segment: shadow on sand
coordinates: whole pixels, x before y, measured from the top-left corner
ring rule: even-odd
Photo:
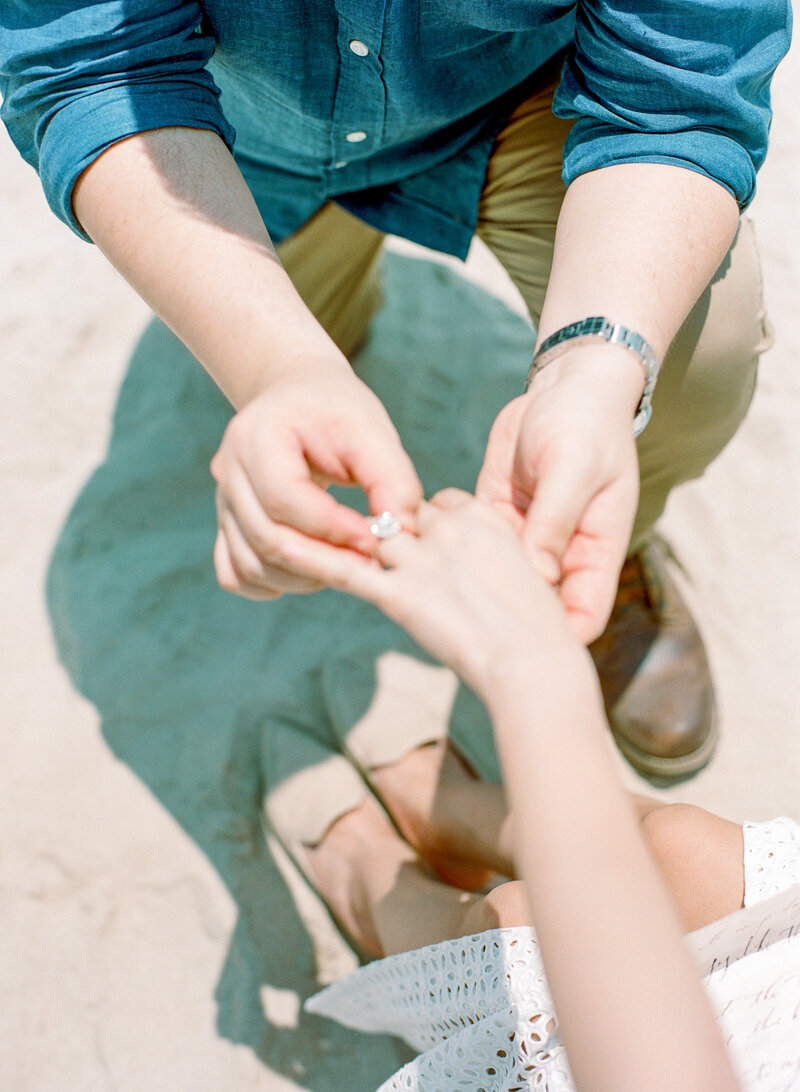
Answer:
[[[366,605],[331,592],[257,605],[225,594],[215,584],[210,560],[216,520],[208,466],[231,409],[193,358],[164,326],[155,320],[145,331],[132,357],[118,400],[108,454],[78,498],[62,531],[49,568],[48,603],[59,652],[76,686],[99,710],[104,738],[114,754],[134,771],[212,862],[236,903],[239,915],[216,991],[219,1035],[252,1048],[271,1069],[319,1092],[370,1091],[408,1057],[391,1039],[357,1035],[321,1019],[303,1016],[295,1029],[268,1023],[258,993],[264,984],[308,996],[315,988],[312,946],[261,835],[262,741],[275,719],[287,719],[329,743],[330,703],[355,722],[372,699],[377,657],[396,647],[424,658],[395,627]],[[532,347],[532,332],[498,302],[439,265],[390,254],[386,258],[386,299],[356,368],[385,401],[429,493],[445,485],[473,486],[489,427],[499,407],[519,392]],[[474,697],[462,688],[453,707],[450,730],[486,777],[498,777],[485,715]]]

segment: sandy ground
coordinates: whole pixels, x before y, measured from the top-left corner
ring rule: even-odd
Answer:
[[[224,750],[216,755],[210,721],[203,739],[190,737],[203,716],[189,716],[181,687],[146,678],[145,658],[120,639],[142,594],[123,568],[103,569],[104,559],[120,542],[80,544],[127,505],[109,470],[72,509],[96,466],[140,466],[122,443],[133,412],[119,388],[148,317],[144,306],[93,249],[74,238],[50,216],[32,173],[1,134],[0,139],[0,349],[4,387],[0,408],[0,465],[3,519],[0,523],[0,717],[1,721],[0,866],[0,1089],[4,1092],[64,1092],[310,1088],[326,1092],[366,1092],[403,1057],[389,1041],[359,1039],[298,1018],[298,995],[312,988],[310,947],[252,823],[253,787]],[[710,769],[674,794],[738,818],[800,813],[800,593],[796,590],[800,565],[800,312],[797,305],[800,243],[800,55],[796,49],[776,78],[773,142],[753,212],[761,242],[768,305],[778,344],[765,359],[754,407],[739,435],[704,478],[674,494],[662,527],[686,566],[689,594],[708,643],[718,688],[724,737]],[[502,298],[508,289],[480,253],[467,272]],[[169,466],[147,469],[169,498]],[[132,523],[131,540],[146,551],[148,530]],[[170,598],[172,629],[191,625]],[[205,393],[211,431],[223,418]],[[136,708],[135,695],[147,691],[152,717]],[[134,370],[139,389],[158,375]],[[116,406],[118,441],[107,456]],[[44,596],[47,567],[51,570],[50,605]],[[161,560],[166,537],[152,548]]]

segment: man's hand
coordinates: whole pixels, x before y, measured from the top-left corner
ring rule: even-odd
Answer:
[[[495,504],[518,530],[529,556],[550,583],[560,585],[560,595],[577,635],[587,644],[603,631],[614,601],[619,573],[627,550],[638,498],[638,463],[631,423],[644,381],[642,366],[627,350],[605,345],[577,347],[543,369],[535,378],[529,391],[504,407],[493,425],[476,491],[478,496]]]
[[[234,417],[210,466],[217,485],[218,534],[213,557],[218,578],[225,589],[252,599],[271,599],[285,592],[312,592],[325,585],[310,575],[334,552],[343,548],[369,554],[376,543],[364,516],[337,502],[324,490],[332,483],[360,486],[367,494],[371,512],[390,510],[410,529],[423,492],[413,466],[381,402],[347,366],[327,366],[286,371],[271,379],[262,392]]]
[[[82,227],[199,360],[239,412],[231,423],[213,463],[220,529],[215,549],[215,566],[223,587],[251,598],[270,599],[284,591],[311,591],[323,585],[308,578],[302,561],[289,562],[288,551],[313,555],[339,549],[369,550],[375,545],[364,517],[333,500],[325,491],[330,482],[358,485],[366,491],[372,512],[390,509],[410,524],[423,490],[381,402],[364,385],[304,303],[277,258],[257,206],[228,149],[214,132],[168,126],[121,140],[98,157],[80,176],[73,202]]]

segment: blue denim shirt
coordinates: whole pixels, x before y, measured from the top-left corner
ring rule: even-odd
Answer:
[[[512,109],[536,83],[538,69],[564,52],[567,58],[553,108],[559,116],[577,119],[564,150],[564,180],[621,161],[676,164],[706,174],[726,187],[744,208],[754,192],[755,174],[765,155],[770,117],[769,80],[790,39],[789,0],[434,0],[62,0],[5,0],[0,7],[0,83],[3,119],[23,157],[38,170],[51,208],[81,234],[70,200],[79,173],[116,140],[163,125],[213,129],[231,146],[276,242],[296,229],[330,198],[379,228],[463,257],[473,234],[479,197],[493,141]]]

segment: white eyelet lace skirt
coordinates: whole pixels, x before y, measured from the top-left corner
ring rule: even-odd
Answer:
[[[575,1092],[533,928],[491,930],[374,961],[308,1000],[305,1009],[361,1031],[398,1035],[421,1054],[383,1084],[377,1092]],[[745,909],[690,935],[688,940],[696,955],[714,1009],[721,1024],[745,1088],[759,1092],[789,1092],[800,1089],[800,825],[780,817],[766,823],[745,823]]]

